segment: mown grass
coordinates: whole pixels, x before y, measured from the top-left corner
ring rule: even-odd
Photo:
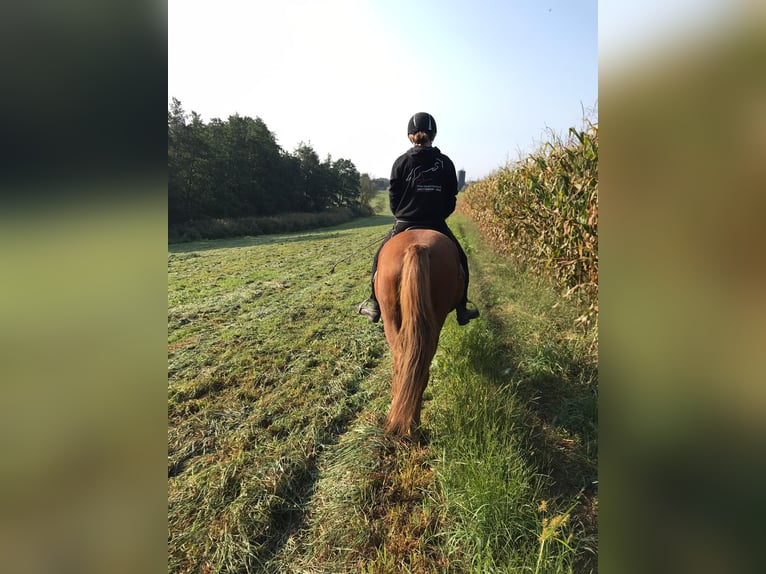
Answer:
[[[169,570],[176,572],[217,571],[258,571],[265,567],[300,519],[317,473],[317,454],[334,441],[369,398],[364,383],[384,354],[384,343],[378,332],[360,329],[353,305],[364,298],[366,289],[362,268],[368,268],[371,253],[362,253],[353,265],[340,265],[331,276],[329,270],[357,242],[369,244],[389,227],[386,218],[372,219],[368,227],[226,241],[200,242],[172,248],[169,257],[169,385],[168,390]]]
[[[449,222],[466,246],[472,270],[471,298],[481,307],[482,317],[465,328],[448,318],[425,397],[424,438],[418,442],[391,439],[380,430],[389,402],[390,359],[381,328],[354,314],[354,306],[367,296],[369,267],[376,241],[390,226],[391,218],[378,216],[337,227],[296,234],[187,244],[172,247],[169,257],[169,572],[587,572],[595,569],[597,498],[597,388],[593,336],[574,324],[579,312],[557,296],[554,288],[518,272],[483,245],[470,221],[456,216]],[[359,248],[358,254],[328,270]]]

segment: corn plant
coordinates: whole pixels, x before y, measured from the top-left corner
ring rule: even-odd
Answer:
[[[587,311],[580,319],[589,324],[598,315],[598,123],[587,122],[583,129],[570,128],[565,140],[551,132],[550,139],[528,156],[499,170],[483,180],[469,186],[461,196],[460,209],[474,221],[497,250],[510,256],[523,266],[552,277],[569,296],[577,292],[586,303]]]

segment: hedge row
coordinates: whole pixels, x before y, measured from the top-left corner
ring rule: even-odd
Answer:
[[[333,226],[349,221],[355,217],[371,214],[371,210],[345,208],[343,207],[316,213],[289,213],[280,215],[259,217],[248,217],[232,219],[208,219],[189,222],[181,224],[170,225],[168,231],[168,243],[176,243],[212,239],[294,232],[308,229]]]

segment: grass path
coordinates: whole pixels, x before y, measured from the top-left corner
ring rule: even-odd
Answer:
[[[370,262],[378,241],[391,226],[391,217],[377,216],[337,227],[295,234],[171,245],[168,258],[168,420],[169,572],[505,572],[585,572],[594,567],[596,500],[596,372],[588,337],[571,330],[576,310],[567,308],[548,290],[497,261],[481,245],[469,223],[459,218],[450,224],[464,241],[472,268],[472,296],[482,308],[482,318],[461,329],[448,317],[432,372],[422,417],[432,439],[417,445],[384,437],[379,425],[389,405],[389,357],[381,325],[373,325],[354,313],[356,305],[368,295]]]
[[[365,292],[364,268],[369,267],[370,254],[364,253],[349,265],[339,265],[331,276],[329,269],[358,245],[372,243],[390,224],[383,218],[372,218],[364,228],[335,228],[331,230],[228,241],[201,242],[172,248],[169,255],[169,538],[171,571],[260,569],[264,567],[301,518],[303,506],[316,476],[316,458],[325,446],[334,442],[363,404],[369,401],[369,390],[362,387],[384,355],[384,343],[373,330],[359,329],[360,321],[351,312]]]

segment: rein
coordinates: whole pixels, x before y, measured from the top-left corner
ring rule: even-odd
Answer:
[[[365,250],[374,245],[380,243],[387,238],[390,232],[386,232],[384,235],[370,243],[359,249],[353,252],[347,256],[333,264],[328,274],[333,274],[337,265],[346,261]]]

